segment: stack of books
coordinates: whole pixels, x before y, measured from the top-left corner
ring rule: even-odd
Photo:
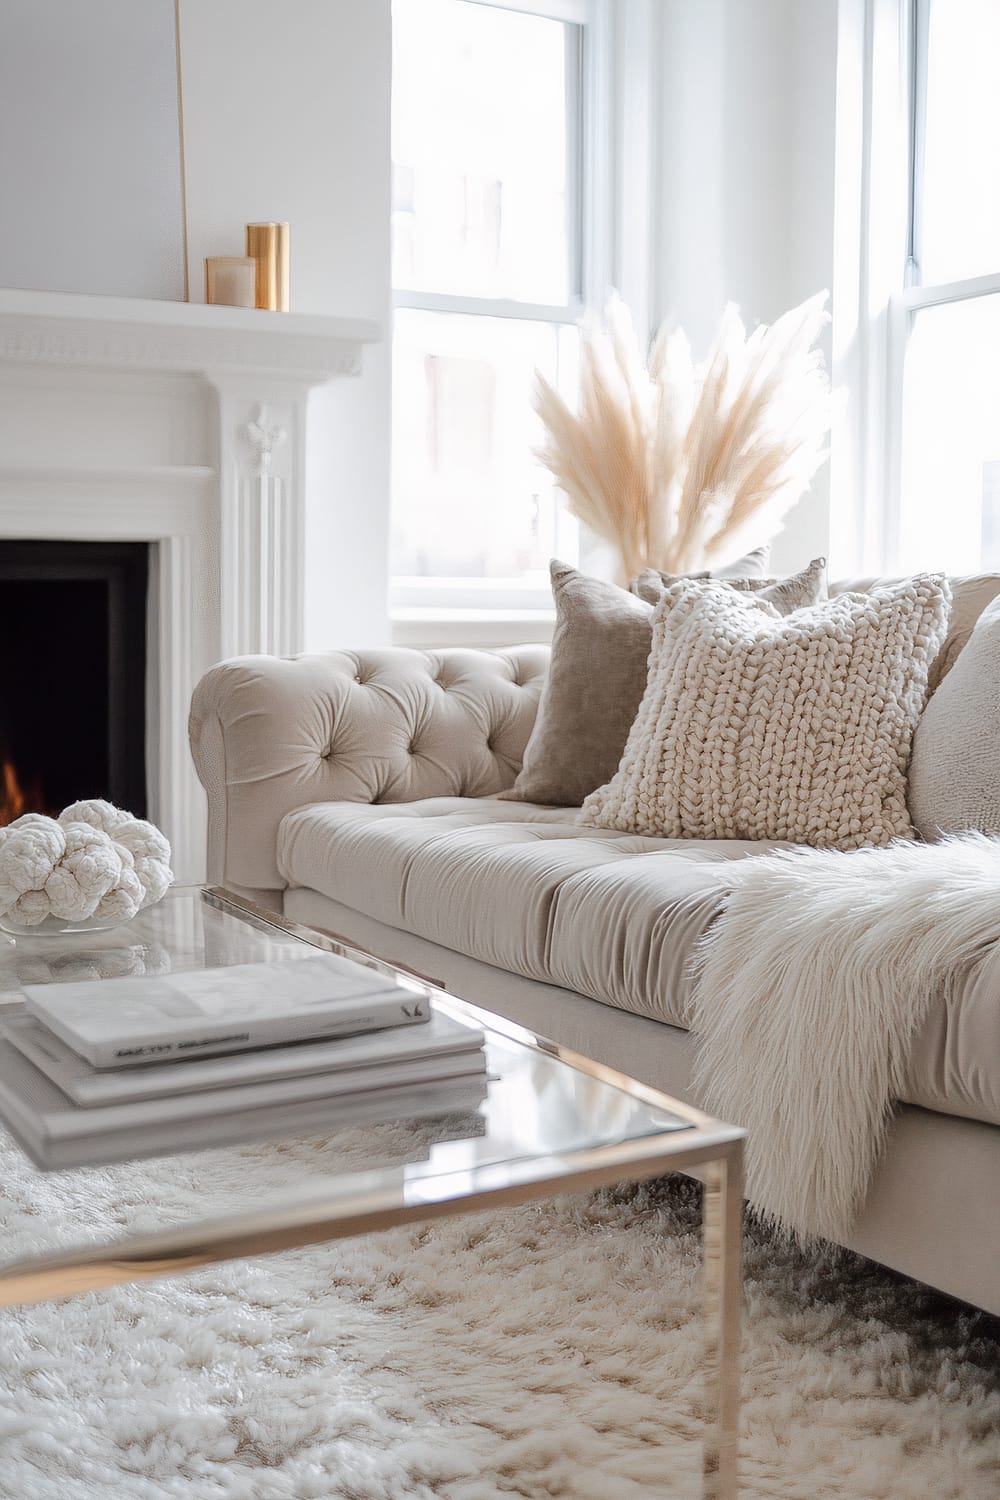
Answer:
[[[429,992],[396,982],[335,955],[319,954],[302,959],[214,968],[153,978],[127,978],[25,987],[26,1004],[8,1009],[0,1022],[0,1116],[27,1154],[43,1169],[95,1164],[297,1133],[314,1133],[368,1121],[424,1117],[472,1111],[487,1097],[483,1033],[432,1009]]]

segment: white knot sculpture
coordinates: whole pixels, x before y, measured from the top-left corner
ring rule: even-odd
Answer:
[[[170,843],[154,825],[100,799],[79,801],[64,809],[57,819],[35,813],[26,814],[0,830],[0,914],[25,927],[35,927],[49,917],[69,922],[90,920],[124,922],[162,898],[172,881]]]

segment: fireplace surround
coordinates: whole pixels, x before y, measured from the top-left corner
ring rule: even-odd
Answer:
[[[205,873],[205,804],[187,749],[187,716],[193,685],[215,660],[254,651],[288,655],[304,648],[304,562],[313,513],[330,500],[310,479],[310,392],[328,380],[360,373],[362,348],[381,337],[377,325],[356,320],[142,300],[0,290],[0,542],[137,544],[147,556],[145,677],[142,710],[147,813],[170,837],[178,879],[200,881]]]

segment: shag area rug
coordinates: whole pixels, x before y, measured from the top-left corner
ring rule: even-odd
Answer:
[[[387,1500],[490,1500],[497,1496],[591,1500],[691,1500],[698,1495],[702,1409],[700,1189],[675,1179],[397,1231],[0,1314],[0,1495],[9,1500]],[[742,1446],[743,1494],[768,1500],[986,1500],[1000,1494],[1000,1358],[997,1323],[840,1252],[801,1253],[751,1226],[747,1233]],[[80,1239],[192,1217],[369,1160],[375,1142],[385,1158],[412,1155],[413,1133],[388,1127],[323,1141],[219,1151],[124,1167],[39,1177],[12,1148],[0,1162],[5,1256],[37,1244],[71,1216]]]

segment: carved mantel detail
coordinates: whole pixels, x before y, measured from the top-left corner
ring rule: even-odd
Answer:
[[[274,451],[288,439],[286,429],[278,424],[268,422],[267,408],[259,402],[250,420],[246,425],[245,431],[253,450],[254,458],[252,471],[255,477],[264,477],[270,475]]]

